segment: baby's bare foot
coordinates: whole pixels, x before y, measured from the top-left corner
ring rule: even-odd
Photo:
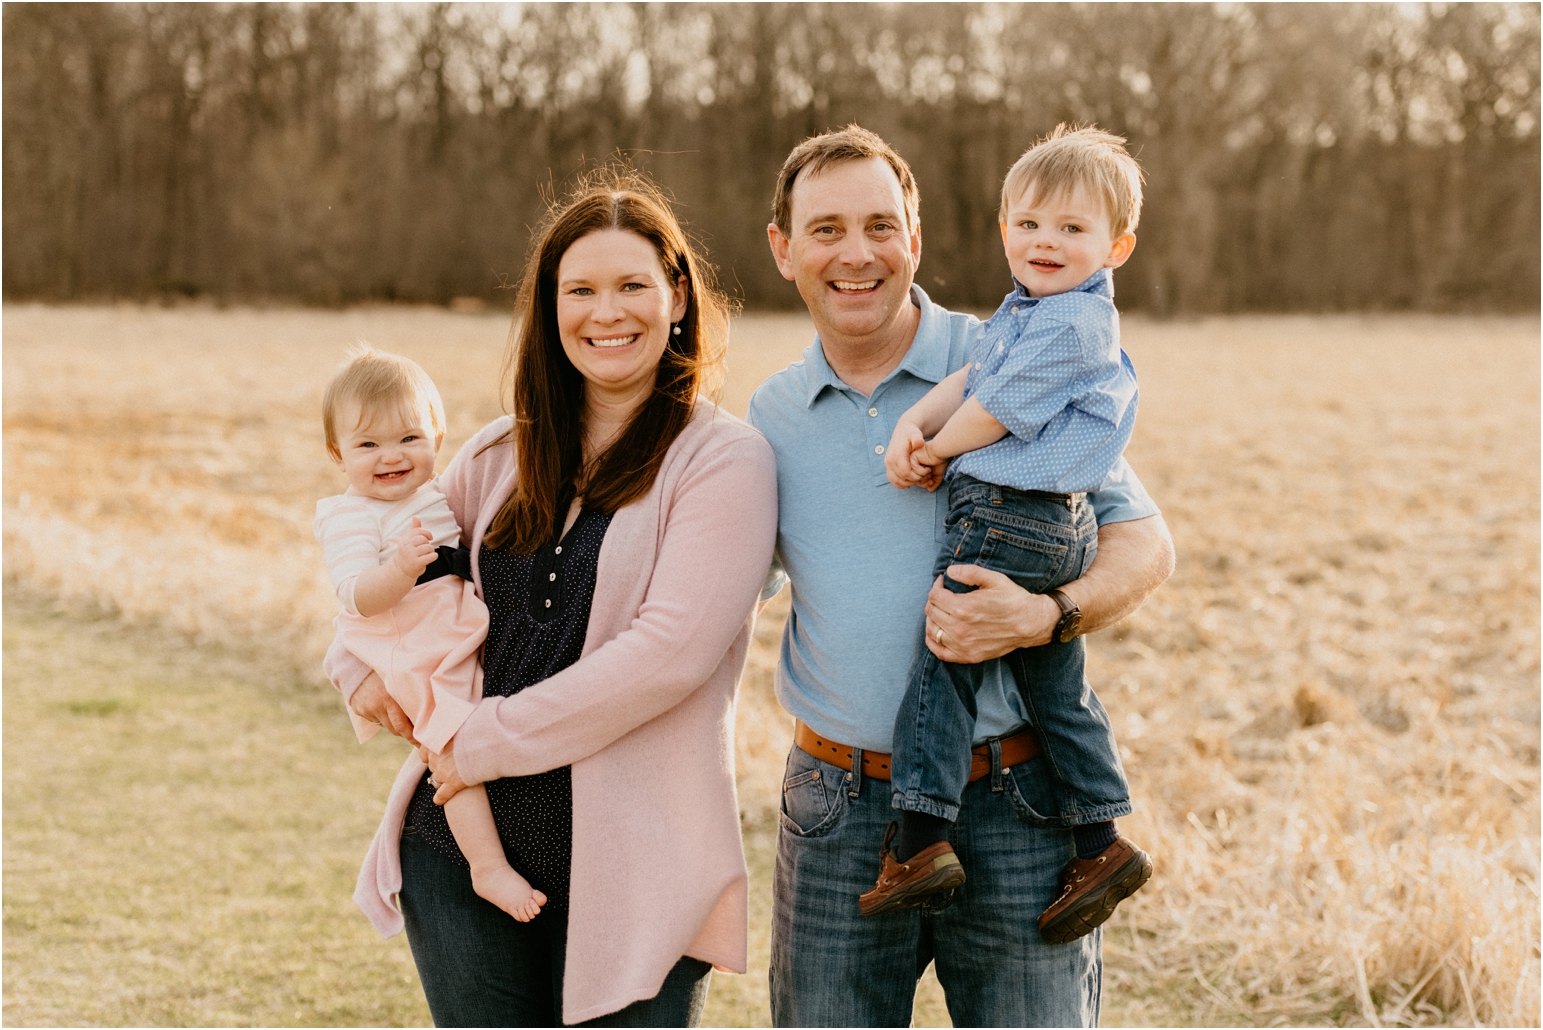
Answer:
[[[543,893],[532,888],[528,881],[505,863],[489,868],[472,870],[474,891],[482,898],[494,904],[517,920],[525,923],[535,917],[548,899]]]

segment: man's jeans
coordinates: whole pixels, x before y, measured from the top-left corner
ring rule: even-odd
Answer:
[[[474,893],[469,870],[454,863],[409,831],[401,840],[403,885],[399,896],[409,942],[434,1023],[440,1027],[562,1027],[561,997],[566,948],[567,911],[546,909],[529,922],[520,923]],[[711,966],[694,958],[682,957],[668,975],[658,995],[580,1025],[612,1027],[693,1027],[699,1025],[711,976]]]
[[[953,564],[971,564],[1002,573],[1029,592],[1042,593],[1081,577],[1096,554],[1097,527],[1092,506],[1081,496],[1013,490],[957,474],[951,481],[946,541],[938,555],[933,575],[944,575],[944,586],[958,594],[975,590],[946,577],[945,570]],[[1053,642],[1015,652],[1007,658],[1056,784],[1059,814],[1065,826],[1094,823],[1130,814],[1129,793],[1107,715],[1085,679],[1085,643],[1080,636],[1066,643]],[[971,768],[971,747],[976,721],[976,695],[982,683],[981,665],[943,662],[919,642],[895,726],[893,764],[895,807],[953,820]]]
[[[949,907],[941,910],[909,909],[867,918],[859,916],[858,896],[872,887],[880,871],[879,842],[892,815],[890,783],[852,774],[795,748],[789,754],[783,788],[775,877],[770,980],[773,1023],[778,1026],[909,1026],[916,981],[933,960],[955,1026],[1094,1026],[1098,1022],[1101,984],[1101,929],[1070,944],[1049,945],[1038,936],[1037,917],[1058,893],[1058,873],[1075,852],[1070,832],[1050,826],[1056,803],[1042,757],[1004,771],[997,748],[992,774],[967,786],[951,840],[968,878]]]

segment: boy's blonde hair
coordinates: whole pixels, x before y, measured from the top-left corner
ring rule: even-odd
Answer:
[[[1111,235],[1116,238],[1137,228],[1141,208],[1143,175],[1139,166],[1124,146],[1124,138],[1091,126],[1074,127],[1062,123],[1022,155],[1007,173],[1002,190],[999,221],[1006,222],[1011,204],[1032,188],[1036,197],[1049,198],[1081,187],[1103,202],[1110,219]]]
[[[336,421],[338,411],[348,400],[358,404],[363,424],[369,424],[373,415],[391,407],[409,424],[413,424],[424,405],[428,408],[437,450],[444,438],[446,425],[442,400],[433,382],[420,366],[408,358],[378,351],[366,344],[361,344],[350,350],[347,359],[328,383],[323,398],[323,415],[326,447],[335,460],[341,458]]]

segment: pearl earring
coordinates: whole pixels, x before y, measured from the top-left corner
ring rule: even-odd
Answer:
[[[672,335],[678,336],[682,333],[679,324],[675,324],[672,328]]]

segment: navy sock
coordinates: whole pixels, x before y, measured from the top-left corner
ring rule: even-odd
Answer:
[[[1112,820],[1072,827],[1077,857],[1084,860],[1095,858],[1118,839],[1119,835]]]
[[[904,862],[931,845],[946,840],[952,823],[948,820],[925,813],[902,809],[898,838],[895,847],[899,861]]]

